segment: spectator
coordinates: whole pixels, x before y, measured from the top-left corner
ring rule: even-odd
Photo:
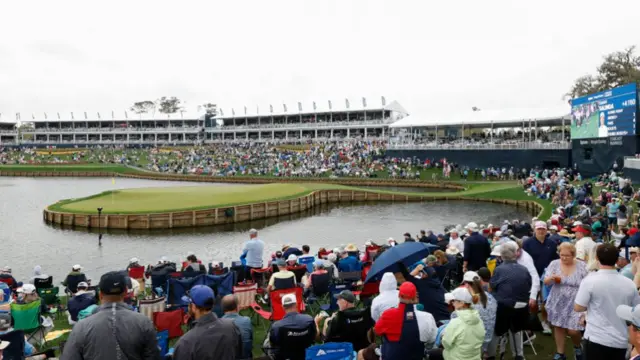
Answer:
[[[339,260],[337,265],[339,272],[353,272],[362,270],[362,265],[359,260],[355,257],[349,254],[350,250],[348,245],[345,249],[340,252],[341,259]]]
[[[530,309],[534,309],[537,304],[537,298],[540,291],[541,284],[541,280],[536,268],[534,262],[532,258],[527,252],[522,249],[520,245],[521,241],[519,239],[517,242],[512,240],[505,242],[502,246],[512,246],[516,250],[517,258],[517,263],[524,266],[528,271],[531,277],[531,288],[529,298],[529,305]]]
[[[243,343],[240,331],[232,319],[219,319],[212,311],[215,300],[214,292],[211,287],[203,285],[195,285],[190,291],[188,297],[183,298],[188,304],[188,311],[191,318],[195,320],[192,324],[190,330],[180,338],[176,345],[173,356],[173,360],[189,360],[193,359],[212,360],[233,360],[242,358],[243,350]]]
[[[297,264],[298,258],[296,255],[292,254],[288,256],[286,260],[286,265],[289,266],[296,266]]]
[[[629,342],[632,346],[631,356],[630,360],[640,360],[640,308],[636,307],[632,307],[627,305],[619,305],[616,311],[617,315],[624,321],[628,329]]]
[[[333,253],[332,253],[328,255],[327,254],[327,259],[322,261],[324,265],[325,270],[327,270],[332,276],[332,278],[336,279],[339,277],[339,273],[337,265],[337,255]]]
[[[336,297],[339,310],[330,317],[325,320],[322,332],[320,329],[320,321],[324,318],[322,314],[316,316],[315,321],[317,329],[317,333],[323,338],[325,342],[350,342],[356,352],[367,347],[370,343],[367,334],[374,324],[368,308],[355,309],[356,297],[350,290],[342,290]]]
[[[263,260],[264,242],[258,238],[258,231],[252,228],[249,232],[250,239],[245,244],[243,248],[242,252],[247,254],[246,255],[245,278],[251,279],[251,269],[261,269],[263,265]]]
[[[71,267],[73,268],[62,283],[62,285],[66,286],[69,292],[73,293],[77,292],[77,287],[78,283],[83,282],[88,282],[86,275],[82,271],[82,265],[77,264]]]
[[[202,264],[200,263],[195,255],[191,254],[187,257],[187,261],[186,266],[183,270],[185,272],[189,272],[206,273],[206,267]]]
[[[462,287],[456,289],[451,293],[455,310],[456,317],[452,319],[443,331],[442,344],[444,351],[437,350],[431,351],[429,354],[429,360],[448,359],[481,359],[483,342],[485,337],[485,328],[477,310],[471,306],[475,300],[468,288]]]
[[[0,336],[14,331],[11,325],[12,321],[11,314],[6,312],[0,312]],[[36,351],[35,347],[31,344],[24,338],[24,355],[27,356],[33,355]],[[0,350],[0,359],[2,359],[1,352]]]
[[[278,271],[272,274],[269,280],[267,290],[270,291],[281,289],[291,288],[296,286],[296,281],[295,274],[291,271],[287,270],[286,263],[282,260],[277,260],[276,264],[278,268]]]
[[[632,280],[634,279],[634,275],[632,270],[633,264],[636,260],[638,258],[638,254],[640,251],[639,247],[630,247],[628,250],[630,259],[629,263],[623,267],[620,271],[621,274],[626,277]]]
[[[323,275],[329,273],[325,270],[324,266],[324,262],[320,260],[316,260],[314,264],[314,271],[307,277],[304,285],[305,289],[311,289],[313,285],[314,282],[313,277]],[[330,282],[331,277],[329,275],[328,278]]]
[[[633,282],[620,274],[614,269],[618,256],[618,252],[615,246],[611,244],[602,244],[596,248],[596,255],[600,270],[584,278],[579,287],[575,300],[574,311],[579,312],[588,311],[587,322],[584,337],[586,341],[584,350],[587,360],[601,359],[616,360],[625,360],[628,338],[628,331],[625,323],[618,318],[616,312],[617,307],[621,305],[634,306],[640,304],[640,297]]]
[[[420,359],[424,358],[425,344],[429,345],[434,343],[437,331],[435,321],[429,313],[415,310],[418,296],[416,286],[409,282],[404,282],[400,287],[398,294],[399,298],[399,303],[397,307],[385,310],[375,325],[375,333],[383,338],[381,351],[383,360],[407,360]],[[372,358],[371,354],[376,347],[371,346],[361,352],[365,359]]]
[[[557,244],[559,244],[564,241],[563,240],[562,236],[558,234],[558,227],[555,225],[550,225],[548,229],[550,233],[549,240],[550,240]]]
[[[585,224],[580,225],[575,227],[571,231],[575,233],[576,241],[575,245],[576,247],[576,255],[577,259],[587,262],[589,262],[589,255],[592,249],[596,244],[589,235],[591,234],[591,230],[590,226]]]
[[[420,235],[419,233],[418,241],[425,243],[429,243],[430,242],[426,234],[425,230],[420,230]]]
[[[302,255],[298,257],[301,258],[307,258],[309,257],[314,258],[314,254],[313,256],[310,252],[310,248],[309,245],[303,245],[302,248]]]
[[[250,318],[239,314],[238,301],[236,295],[227,295],[222,298],[222,310],[224,313],[223,319],[231,319],[239,330],[241,335],[242,343],[242,356],[239,356],[238,359],[252,359],[253,357],[252,353],[253,341],[253,330],[251,320]]]
[[[459,236],[458,230],[454,229],[450,231],[450,235],[449,240],[447,247],[452,247],[450,246],[456,247],[459,251],[460,253],[464,254],[464,249],[465,245],[464,242]],[[446,248],[442,250],[446,252]]]
[[[498,339],[505,334],[509,334],[511,349],[515,360],[523,360],[522,338],[519,333],[524,329],[528,321],[529,313],[528,301],[532,284],[531,276],[526,267],[517,263],[517,247],[506,245],[508,246],[500,246],[500,256],[503,262],[494,270],[494,274],[490,281],[490,286],[498,305],[496,316],[495,333],[487,352],[489,357],[495,357]]]
[[[136,268],[140,267],[139,260],[137,257],[134,257],[129,260],[129,263],[126,269],[127,271],[127,272],[132,268]]]
[[[560,260],[553,260],[547,269],[545,276],[544,284],[551,287],[546,303],[546,308],[550,324],[554,327],[554,335],[556,346],[556,351],[555,360],[565,360],[566,358],[564,353],[566,337],[569,335],[573,342],[575,357],[581,359],[582,355],[581,343],[582,337],[581,331],[585,329],[580,323],[580,314],[573,311],[573,306],[581,281],[587,276],[588,272],[585,263],[581,261],[575,261],[576,249],[574,245],[570,243],[561,243],[559,247]]]
[[[438,241],[438,237],[434,234],[432,230],[428,230],[426,234],[427,242],[433,245],[436,245]],[[423,230],[420,232],[424,232]]]
[[[416,240],[412,238],[410,233],[406,232],[408,233],[404,233],[404,242],[416,242]]]
[[[77,287],[77,291],[72,298],[68,300],[68,304],[67,304],[70,321],[69,321],[71,325],[78,321],[78,316],[79,312],[87,308],[92,305],[96,305],[96,302],[94,294],[87,291],[89,287],[86,282],[80,282]]]
[[[17,289],[18,287],[22,285],[22,284],[17,281],[16,280],[12,275],[12,270],[9,266],[5,266],[1,271],[0,269],[0,282],[3,282],[7,284],[13,290]]]
[[[463,286],[467,288],[475,298],[476,296],[478,301],[474,301],[473,308],[477,310],[484,326],[485,332],[485,337],[482,346],[482,352],[485,354],[493,337],[495,326],[495,321],[497,309],[497,303],[494,297],[489,293],[487,291],[479,274],[471,271],[464,273],[463,282]],[[483,268],[478,271],[483,269],[487,270],[489,269]],[[490,278],[490,274],[487,278]],[[452,319],[454,316],[452,313]]]
[[[395,276],[390,272],[384,273],[379,286],[379,295],[373,299],[371,307],[371,316],[374,321],[378,321],[383,312],[386,310],[397,306],[399,301],[398,298],[397,281]]]
[[[489,242],[486,238],[479,234],[479,230],[477,224],[471,221],[466,227],[469,235],[465,241],[464,247],[466,250],[463,254],[464,261],[463,266],[463,272],[470,271],[476,271],[482,267],[486,266],[486,262],[490,255],[491,249]]]
[[[440,280],[435,276],[422,276],[419,278],[410,274],[403,264],[398,264],[398,267],[405,281],[412,282],[417,289],[419,302],[423,307],[424,311],[428,312],[434,317],[437,322],[443,322],[450,319],[450,315],[448,306],[445,302],[445,290]],[[417,270],[417,272],[421,272],[421,270]]]
[[[300,256],[303,254],[298,248],[288,245],[287,245],[282,248],[282,256],[284,259],[288,259],[291,255]]]
[[[282,320],[274,322],[269,332],[267,347],[271,349],[276,358],[290,358],[301,359],[305,357],[304,352],[297,354],[291,354],[287,345],[297,341],[303,341],[306,343],[299,344],[301,349],[305,349],[313,344],[316,334],[316,328],[314,320],[310,315],[298,313],[297,300],[295,294],[287,294],[282,297],[282,304],[286,314]]]
[[[31,280],[30,282],[31,284],[35,284],[36,280],[48,280],[49,277],[50,276],[45,273],[42,272],[42,269],[40,265],[36,265],[34,268],[34,275]]]
[[[108,272],[101,277],[99,285],[100,291],[99,295],[101,305],[95,314],[77,323],[72,331],[64,348],[61,360],[79,360],[83,359],[102,360],[111,360],[115,358],[149,360],[155,360],[160,357],[155,328],[152,322],[144,315],[133,311],[123,302],[127,290],[125,276],[120,272]]]

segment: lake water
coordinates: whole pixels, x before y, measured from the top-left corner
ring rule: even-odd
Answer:
[[[34,265],[41,265],[44,272],[54,276],[54,283],[59,283],[74,264],[81,264],[90,277],[97,280],[104,272],[124,268],[131,257],[138,257],[143,264],[154,263],[163,255],[174,261],[183,260],[190,250],[205,262],[237,260],[251,226],[259,230],[259,237],[266,242],[265,256],[279,249],[283,244],[308,245],[315,251],[320,247],[331,248],[352,242],[361,247],[366,240],[382,241],[390,237],[401,239],[404,232],[416,234],[422,229],[441,232],[446,225],[475,221],[480,224],[499,223],[504,219],[529,218],[528,214],[509,206],[487,203],[465,202],[386,203],[368,204],[339,204],[321,207],[302,214],[219,227],[136,232],[110,232],[104,234],[101,248],[97,244],[97,233],[84,230],[59,229],[48,225],[42,221],[42,210],[48,205],[62,199],[83,197],[107,190],[144,187],[189,186],[247,186],[251,185],[207,184],[130,179],[117,179],[115,186],[110,179],[76,178],[0,178],[0,267],[10,265],[16,278],[21,281],[31,277]]]

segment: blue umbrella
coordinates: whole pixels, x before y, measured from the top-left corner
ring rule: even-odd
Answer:
[[[380,276],[386,272],[396,270],[395,267],[396,263],[401,262],[406,266],[409,266],[428,256],[431,252],[431,249],[437,249],[438,246],[430,244],[418,242],[406,242],[390,248],[384,251],[374,262],[367,275],[365,283]]]

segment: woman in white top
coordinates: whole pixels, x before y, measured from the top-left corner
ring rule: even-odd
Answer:
[[[460,253],[464,253],[464,242],[459,236],[458,230],[453,229],[450,233],[450,235],[448,247],[456,247]]]

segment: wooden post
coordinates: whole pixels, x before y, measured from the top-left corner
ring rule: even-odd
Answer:
[[[171,213],[173,212],[169,213],[169,228],[173,228],[173,213]]]
[[[124,215],[124,228],[127,229],[129,228],[129,215]]]
[[[109,228],[109,215],[105,215],[105,223],[104,228],[107,229]]]
[[[196,227],[194,226],[198,225],[196,223],[196,211],[193,211],[192,214],[192,226]]]
[[[218,216],[218,208],[215,208],[214,215],[214,225],[217,224]]]
[[[237,221],[237,208],[235,205],[233,208],[233,216],[234,214],[233,219],[234,223],[238,222]]]
[[[253,204],[250,204],[250,218],[248,219],[253,220],[254,211],[253,206]]]
[[[151,218],[150,214],[147,214],[147,223],[146,225],[147,229],[150,229]]]

